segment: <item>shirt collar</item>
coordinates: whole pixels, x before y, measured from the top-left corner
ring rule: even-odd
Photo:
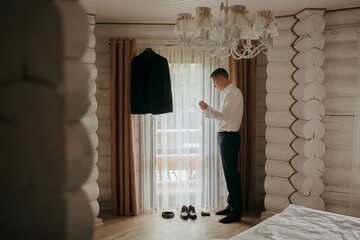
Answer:
[[[222,92],[225,96],[229,91],[230,93],[230,89],[231,90],[236,86],[232,83],[230,83],[227,87],[226,86]]]

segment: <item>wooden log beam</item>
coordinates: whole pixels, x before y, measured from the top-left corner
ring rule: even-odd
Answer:
[[[266,210],[277,213],[282,212],[289,204],[290,206],[290,202],[288,198],[288,197],[274,195],[272,194],[266,194],[265,196],[264,203]]]
[[[267,176],[273,176],[287,178],[291,176],[291,175],[295,173],[294,169],[291,166],[288,162],[276,160],[270,160],[268,159],[265,164],[265,172]]]
[[[297,101],[308,101],[312,99],[315,99],[321,101],[324,99],[325,95],[325,89],[323,85],[319,83],[315,82],[312,82],[308,84],[300,84],[295,87],[292,92],[292,94]]]
[[[268,93],[290,93],[296,84],[291,78],[285,77],[278,77],[270,76],[272,77],[268,77],[266,81],[266,89]]]
[[[289,110],[285,111],[279,110],[276,111],[272,110],[273,111],[268,110],[267,112],[266,110],[265,121],[266,125],[269,127],[285,127],[289,128],[296,118],[293,116]]]
[[[295,192],[290,198],[291,202],[297,205],[319,210],[325,210],[325,203],[323,199],[321,197],[312,195],[308,196],[304,196],[301,192]]]
[[[290,94],[278,93],[268,93],[266,96],[266,105],[268,109],[275,110],[288,110],[295,101],[291,96]]]
[[[275,21],[277,24],[278,30],[291,30],[292,27],[297,20],[296,19],[294,16],[288,16],[286,17],[277,17],[275,20]]]
[[[313,82],[322,83],[324,80],[324,76],[325,76],[324,72],[322,68],[313,66],[314,67],[308,67],[300,68],[297,70],[295,72],[293,76],[294,79],[297,83],[302,84],[307,84]]]
[[[292,61],[298,68],[308,67],[312,67],[317,66],[315,67],[320,67],[324,64],[325,60],[325,58],[324,54],[321,50],[314,48],[307,51],[301,52],[296,55]]]
[[[353,50],[358,48],[357,47],[357,42],[355,39],[354,41],[343,43],[345,42],[343,42],[328,44],[324,47],[323,51],[327,60],[330,59],[337,59],[335,60],[344,59],[356,59],[357,57],[357,52]]]
[[[285,29],[287,30],[280,30],[278,31],[279,35],[274,37],[273,38],[273,47],[291,46],[291,43],[298,37],[289,29]]]
[[[357,96],[359,92],[359,90],[357,77],[356,75],[352,75],[342,76],[338,75],[340,76],[327,76],[325,82],[324,80],[323,84],[326,90],[326,96],[329,97],[338,97]]]
[[[301,20],[294,25],[293,30],[298,36],[302,36],[306,34],[315,32],[320,33],[321,33],[324,31],[325,27],[325,20],[322,16],[318,14],[313,14],[315,15],[311,15]]]
[[[281,160],[284,161],[290,161],[292,157],[294,157],[296,154],[293,150],[289,145],[290,144],[279,144],[270,143],[266,144],[265,152],[267,159]]]
[[[351,151],[353,149],[354,133],[353,131],[348,132],[340,131],[327,131],[322,140],[325,144],[328,150],[329,149],[334,149],[338,150],[338,149]]]
[[[338,168],[332,168],[328,167],[324,173],[322,177],[323,180],[326,185],[332,185],[345,187],[350,189],[352,184],[357,187],[360,183],[360,175],[356,175],[356,179],[352,179],[352,175],[353,174],[349,173],[348,169]]]
[[[317,100],[309,100],[311,101],[303,102],[297,102],[292,106],[291,110],[295,116],[299,118],[299,119],[308,120],[320,120],[324,117],[325,113],[325,107],[323,103]]]
[[[356,76],[357,74],[357,61],[354,57],[350,59],[327,59],[323,66],[322,67],[324,70],[326,76],[339,76],[343,77],[348,76]]]
[[[325,146],[323,142],[319,139],[314,138],[309,140],[306,140],[301,138],[297,138],[292,144],[293,149],[299,154],[307,158],[312,158],[317,157],[315,158],[320,158],[324,155],[325,151]]]
[[[309,178],[312,177],[318,177],[322,176],[325,170],[325,165],[323,161],[321,159],[317,158],[306,158],[300,155],[298,155],[291,160],[291,164],[295,169],[297,172],[304,176]]]
[[[282,46],[270,48],[267,52],[267,55],[268,61],[273,62],[291,61],[292,57],[293,58],[296,53],[296,52],[290,45],[288,46]]]
[[[316,138],[320,139],[324,136],[325,132],[325,128],[321,121],[319,120],[311,120],[307,121],[305,120],[299,119],[291,126],[291,130],[298,136],[304,139],[308,140],[312,138]]]
[[[305,196],[309,196],[312,195],[316,196],[320,196],[324,190],[324,183],[320,178],[316,177],[311,177],[309,178],[304,176],[299,173],[297,173],[291,177],[290,180],[294,187],[301,193]]]
[[[271,176],[266,176],[264,185],[266,193],[269,194],[286,197],[291,196],[289,195],[295,191],[288,178],[277,177]]]
[[[290,79],[296,69],[290,61],[286,62],[268,62],[268,64],[266,68],[266,72],[268,77],[282,77]]]
[[[296,137],[291,131],[289,128],[268,127],[267,127],[265,131],[265,136],[267,143],[290,144]]]
[[[323,49],[325,45],[325,37],[319,32],[311,32],[313,33],[306,34],[298,38],[293,44],[294,48],[299,52],[307,51],[313,48]]]
[[[341,168],[349,170],[347,171],[351,170],[352,166],[352,158],[353,160],[352,150],[329,149],[326,149],[325,153],[322,159],[323,159],[326,168]]]

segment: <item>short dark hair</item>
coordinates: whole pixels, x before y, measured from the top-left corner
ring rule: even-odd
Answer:
[[[229,78],[228,76],[228,72],[223,68],[219,68],[215,70],[214,70],[210,76],[210,78],[215,77],[223,76],[224,77],[227,79]]]

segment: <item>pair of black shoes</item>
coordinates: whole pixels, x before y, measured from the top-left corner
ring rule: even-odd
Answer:
[[[226,217],[219,220],[220,223],[226,223],[224,224],[231,223],[242,220],[241,219],[241,213],[238,213],[234,211],[228,210],[230,209],[224,209],[224,210],[216,212],[215,214],[218,215],[226,215]]]
[[[184,205],[181,210],[181,212],[180,217],[185,220],[187,220],[189,218],[194,220],[198,217],[197,216],[195,209],[191,204],[189,207],[189,208]]]

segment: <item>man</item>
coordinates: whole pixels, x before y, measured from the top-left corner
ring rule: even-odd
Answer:
[[[230,223],[241,220],[242,194],[240,176],[238,169],[238,153],[240,145],[240,137],[238,133],[241,124],[243,113],[243,97],[241,91],[229,79],[227,71],[222,68],[218,68],[210,76],[214,84],[214,87],[221,91],[223,95],[223,100],[221,106],[220,111],[215,110],[202,101],[199,104],[204,113],[206,118],[216,119],[218,122],[218,132],[217,139],[224,171],[227,187],[229,194],[227,200],[228,204],[227,208],[216,213],[216,215],[228,215],[219,221],[222,223]]]

